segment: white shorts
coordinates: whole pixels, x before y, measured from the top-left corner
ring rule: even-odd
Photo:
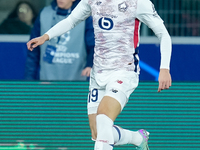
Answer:
[[[95,71],[91,70],[90,78],[90,82],[88,98],[88,104],[87,106],[88,110],[88,114],[96,114],[99,104],[104,96],[109,96],[117,100],[121,105],[121,110],[122,110],[128,101],[130,95],[135,89],[138,85],[139,79],[138,74],[132,71],[121,70],[119,71],[108,71],[101,73],[95,73],[93,72]]]

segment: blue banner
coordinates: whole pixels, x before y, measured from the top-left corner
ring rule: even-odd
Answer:
[[[199,58],[200,54],[200,45],[196,44],[174,44],[172,53],[171,62],[171,66],[170,70],[172,77],[172,81],[200,81],[200,68],[199,70],[200,60]],[[0,42],[0,80],[24,80],[24,73],[26,60],[27,50],[25,42]],[[159,44],[141,44],[139,48],[140,64],[141,69],[140,78],[141,81],[156,81],[158,80],[160,61],[160,49]]]

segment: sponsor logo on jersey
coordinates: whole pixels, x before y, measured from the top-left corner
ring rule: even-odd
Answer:
[[[102,16],[113,19],[114,18],[118,18],[118,16],[106,13],[97,12],[96,14],[102,17]]]
[[[125,1],[124,3],[123,1],[123,3],[118,4],[118,8],[120,12],[125,12],[127,10],[128,6]]]
[[[100,28],[104,30],[111,30],[113,28],[114,24],[112,20],[112,19],[106,17],[102,17],[100,18],[98,23]]]

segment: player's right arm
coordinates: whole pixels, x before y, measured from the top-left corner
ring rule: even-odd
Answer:
[[[88,0],[81,0],[79,3],[69,16],[65,19],[61,21],[54,26],[43,35],[37,38],[30,40],[27,44],[27,48],[32,51],[34,48],[38,46],[43,44],[44,42],[53,38],[61,35],[75,27],[76,25],[87,18],[91,15],[91,9],[89,5],[88,4]]]

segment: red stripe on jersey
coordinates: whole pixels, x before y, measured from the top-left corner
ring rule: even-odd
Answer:
[[[135,19],[135,24],[134,37],[134,47],[136,50],[139,40],[139,27],[140,21],[137,19]]]

